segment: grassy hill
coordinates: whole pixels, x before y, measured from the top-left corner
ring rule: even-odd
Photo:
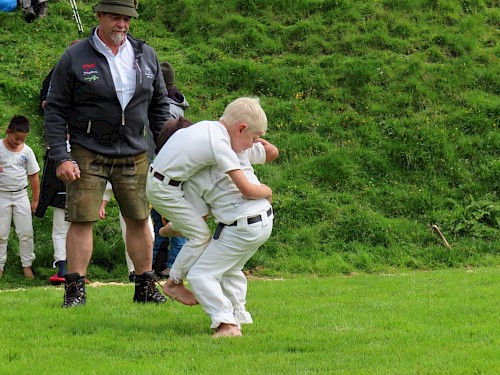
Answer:
[[[377,272],[392,269],[418,269],[499,264],[500,236],[500,42],[500,9],[498,0],[386,0],[372,1],[348,0],[210,0],[202,1],[140,0],[138,10],[141,18],[132,21],[131,34],[152,44],[161,60],[169,60],[176,69],[177,82],[191,105],[186,115],[192,120],[217,119],[228,102],[239,96],[259,95],[270,120],[267,138],[281,149],[280,159],[257,170],[261,180],[273,188],[276,217],[273,237],[247,265],[256,274],[305,274],[325,275],[340,272]],[[44,148],[43,119],[38,109],[38,93],[42,81],[71,40],[86,37],[96,22],[92,7],[98,1],[76,1],[85,32],[79,35],[69,1],[49,1],[49,18],[26,24],[20,12],[0,13],[0,108],[2,130],[15,112],[29,115],[35,129],[28,139],[41,162]],[[125,277],[126,271],[118,220],[108,220],[97,225],[93,263],[90,269],[94,277]],[[51,274],[50,215],[35,222],[38,274]],[[431,227],[437,224],[452,247],[450,251]],[[16,264],[16,240],[10,240],[9,263]],[[116,204],[111,206],[108,218],[116,214]],[[118,254],[124,262],[115,262]]]

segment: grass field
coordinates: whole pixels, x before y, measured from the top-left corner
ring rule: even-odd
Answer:
[[[274,162],[256,169],[259,179],[273,189],[273,207],[276,213],[273,236],[246,266],[259,276],[280,276],[297,274],[326,276],[356,272],[377,273],[400,269],[440,269],[470,266],[498,266],[500,262],[500,90],[500,9],[498,0],[248,0],[139,0],[139,18],[132,21],[130,33],[154,47],[161,61],[170,61],[176,70],[177,83],[191,104],[185,115],[195,121],[218,118],[226,105],[238,96],[259,96],[270,121],[266,138],[280,149],[280,157]],[[92,8],[98,0],[76,0],[85,31],[79,35],[69,0],[50,0],[49,17],[27,24],[20,11],[0,14],[0,129],[5,129],[11,116],[18,112],[28,116],[34,128],[27,140],[41,162],[45,149],[44,124],[38,100],[42,81],[72,40],[87,37],[97,22]],[[95,281],[126,279],[124,249],[117,217],[117,205],[111,202],[107,216],[111,219],[99,222],[95,231],[95,251],[88,277]],[[54,272],[51,239],[52,212],[34,222],[36,255],[35,272],[45,281]],[[15,234],[11,234],[5,284],[23,284]],[[454,251],[449,251],[431,227],[438,224]]]
[[[498,268],[468,268],[462,269],[373,275],[359,274],[324,278],[300,277],[289,279],[249,279],[248,308],[253,315],[254,325],[243,327],[243,337],[216,339],[210,337],[209,320],[199,306],[191,307],[171,302],[161,306],[138,305],[131,302],[133,288],[132,284],[89,286],[87,306],[66,310],[60,308],[63,291],[57,287],[42,287],[0,291],[2,344],[0,348],[0,374],[162,374],[431,374],[500,374],[499,350],[500,346],[500,274]]]
[[[162,61],[169,60],[175,67],[178,84],[191,104],[187,114],[191,120],[216,119],[229,101],[242,95],[259,96],[270,120],[267,138],[281,150],[279,160],[256,170],[260,179],[273,188],[276,217],[273,236],[246,265],[251,274],[262,277],[249,280],[248,306],[255,324],[243,328],[243,338],[211,339],[208,319],[199,306],[189,307],[170,302],[161,306],[132,304],[133,284],[90,285],[86,307],[61,310],[63,289],[47,285],[52,273],[51,210],[44,219],[34,221],[36,254],[34,281],[25,280],[20,267],[17,237],[11,232],[5,276],[0,281],[0,375],[7,374],[266,374],[500,374],[500,158],[500,63],[500,9],[498,0],[224,0],[140,0],[139,18],[132,23],[131,34],[152,44]],[[0,13],[0,129],[5,129],[11,116],[19,112],[28,116],[34,128],[28,139],[41,163],[45,149],[43,117],[39,109],[38,94],[43,80],[71,40],[86,37],[96,22],[92,7],[98,0],[77,0],[85,32],[79,35],[68,0],[50,0],[49,17],[27,25],[20,12]],[[93,281],[128,280],[115,200],[109,204],[109,219],[96,224],[93,258],[87,276]],[[432,224],[439,225],[453,249],[448,249],[432,229]]]

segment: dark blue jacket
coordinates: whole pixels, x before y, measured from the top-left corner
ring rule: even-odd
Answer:
[[[93,29],[90,37],[66,49],[54,69],[44,111],[46,136],[50,149],[50,157],[57,164],[72,157],[66,148],[66,133],[69,132],[71,144],[77,144],[96,153],[108,156],[131,156],[147,151],[148,147],[144,138],[145,127],[150,126],[155,139],[166,120],[170,118],[168,95],[158,59],[154,50],[143,41],[127,36],[133,48],[135,57],[136,87],[134,95],[123,112],[117,96],[111,72],[105,56],[96,50],[92,37],[96,29]]]

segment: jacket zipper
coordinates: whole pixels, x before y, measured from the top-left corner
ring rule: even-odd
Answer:
[[[142,84],[142,72],[140,67],[138,63],[136,61],[135,65],[139,75],[139,84]]]

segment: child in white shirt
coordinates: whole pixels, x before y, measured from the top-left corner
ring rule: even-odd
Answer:
[[[267,118],[257,98],[239,98],[229,104],[218,121],[202,121],[184,129],[180,129],[172,135],[160,150],[150,169],[147,180],[146,193],[149,201],[156,210],[167,219],[172,230],[182,233],[188,240],[180,252],[170,272],[170,276],[162,288],[165,294],[185,304],[192,305],[198,303],[192,292],[184,287],[183,281],[189,269],[203,251],[210,240],[210,230],[205,221],[191,204],[185,199],[182,184],[205,166],[217,165],[223,173],[227,173],[243,195],[251,199],[271,199],[272,191],[267,185],[250,183],[241,169],[240,162],[236,154],[251,147],[267,131]]]
[[[0,277],[3,276],[7,255],[7,248],[12,220],[14,221],[15,228],[19,241],[19,252],[25,278],[33,279],[32,263],[35,258],[32,219],[32,215],[35,211],[39,202],[40,183],[38,173],[40,169],[33,151],[25,142],[30,130],[29,121],[23,116],[16,115],[11,120],[6,131],[6,137],[0,141],[0,264]],[[30,205],[27,187],[31,186],[32,197]]]
[[[246,309],[247,280],[241,269],[258,249],[270,236],[273,225],[273,212],[270,202],[266,199],[248,199],[241,194],[229,177],[215,165],[204,168],[184,183],[185,198],[191,202],[201,216],[207,216],[211,212],[218,225],[215,231],[213,238],[188,272],[187,278],[197,299],[206,313],[212,318],[211,328],[216,330],[213,337],[232,336],[241,336],[241,324],[249,324],[253,322],[250,314]],[[279,153],[277,148],[261,138],[252,148],[238,154],[242,169],[250,182],[257,184],[259,181],[253,170],[252,164],[262,164],[276,159]]]

